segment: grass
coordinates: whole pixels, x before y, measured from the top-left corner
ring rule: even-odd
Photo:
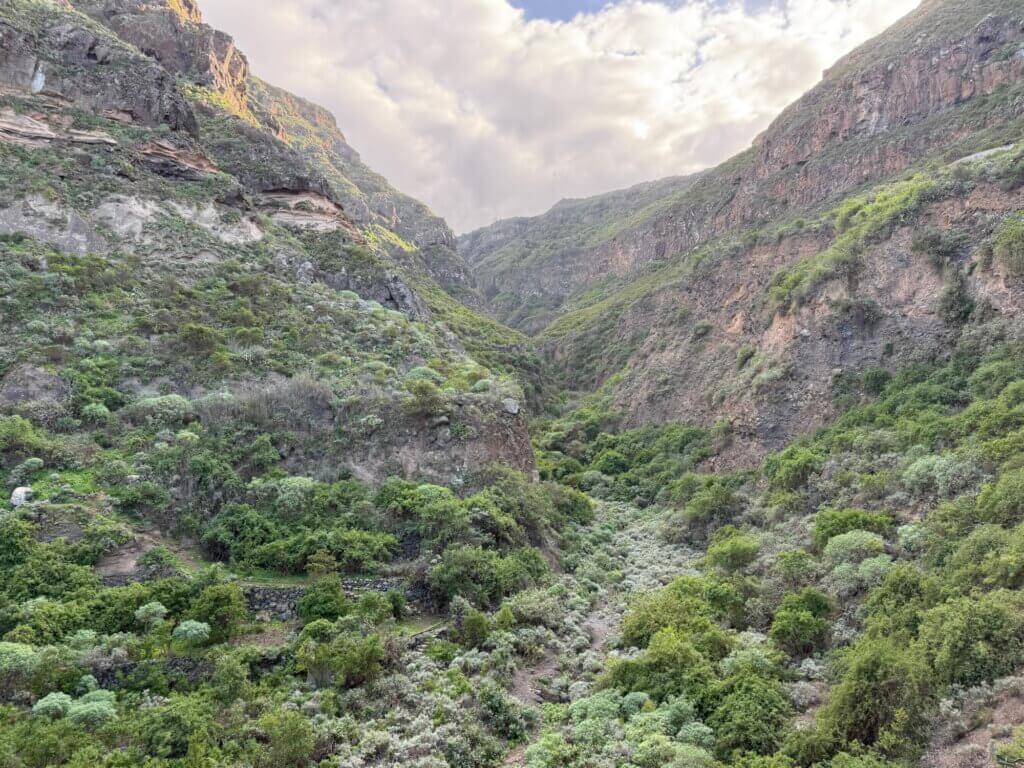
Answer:
[[[860,270],[862,253],[870,243],[887,238],[893,229],[906,223],[922,206],[943,194],[944,190],[936,177],[926,174],[917,174],[909,179],[884,186],[868,194],[847,198],[825,217],[833,223],[837,234],[832,244],[825,250],[775,274],[768,293],[772,310],[785,312],[806,301],[820,285],[834,278],[852,279]]]

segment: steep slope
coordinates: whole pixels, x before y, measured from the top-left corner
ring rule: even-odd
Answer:
[[[476,283],[487,299],[489,309],[505,322],[528,333],[538,333],[560,313],[564,298],[592,280],[586,261],[590,252],[672,205],[693,186],[698,177],[680,177],[642,184],[629,189],[581,200],[563,200],[542,217],[505,220],[461,236],[458,241],[459,253],[472,263]],[[617,275],[628,274],[633,264],[618,262],[613,258],[605,266]]]
[[[546,308],[539,341],[570,387],[584,390],[604,386],[631,424],[677,420],[731,423],[736,441],[725,461],[746,463],[828,418],[830,395],[846,374],[868,367],[895,367],[945,349],[969,317],[943,318],[940,309],[953,293],[982,309],[972,319],[992,319],[989,310],[1014,322],[1021,308],[1015,277],[990,259],[988,245],[1021,207],[1016,178],[1024,80],[1022,9],[1019,3],[933,0],[835,65],[817,87],[784,112],[747,152],[683,185],[665,181],[670,192],[655,202],[635,203],[649,187],[591,201],[625,199],[620,222],[594,238],[583,217],[561,218],[552,247],[540,246],[523,259],[503,236],[507,224],[463,237],[464,256],[481,270],[481,286],[502,286],[499,315],[518,322],[538,303]],[[517,225],[517,238],[541,242],[554,213]],[[932,227],[950,244],[935,261],[926,244],[911,248]],[[979,151],[1000,148],[1005,152],[966,160]],[[525,272],[544,277],[521,282]]]
[[[183,396],[189,414],[203,412],[211,432],[254,426],[276,430],[276,447],[292,471],[330,480],[350,473],[375,483],[394,473],[459,485],[492,461],[531,472],[533,460],[522,412],[523,392],[517,381],[535,380],[535,361],[518,335],[462,305],[441,287],[471,297],[446,224],[363,166],[325,112],[252,78],[245,59],[228,37],[205,26],[192,2],[6,0],[0,6],[2,206],[0,213],[5,302],[20,311],[5,314],[0,379],[10,393],[4,410],[43,416],[45,424],[74,432],[93,405],[111,412],[154,397]],[[60,397],[10,383],[24,379],[59,382]],[[95,364],[104,370],[84,385],[81,370]],[[195,407],[204,397],[225,400],[212,411]],[[191,496],[187,475],[178,491]]]

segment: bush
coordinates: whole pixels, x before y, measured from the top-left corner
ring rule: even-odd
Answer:
[[[124,408],[121,413],[130,423],[138,425],[147,425],[153,427],[173,427],[183,425],[194,416],[191,404],[186,398],[176,394],[148,397],[138,400]]]
[[[1003,267],[1010,275],[1017,276],[1024,275],[1024,218],[1014,216],[1006,220],[1001,227],[995,239],[993,246],[993,251],[996,258]]]
[[[211,629],[210,625],[203,622],[191,620],[185,620],[176,626],[173,632],[174,638],[194,647],[198,647],[206,644],[209,640],[211,636]]]
[[[826,618],[831,610],[831,604],[827,596],[810,587],[799,593],[791,593],[784,596],[781,606],[774,616],[769,634],[773,641],[782,649],[791,655],[796,656],[809,654],[823,646],[830,626]]]
[[[885,549],[884,539],[876,533],[864,530],[854,530],[831,538],[823,550],[824,558],[833,565],[844,563],[859,563],[867,558],[884,553]]]
[[[116,699],[112,692],[101,690],[97,690],[80,698],[69,707],[66,716],[69,722],[89,730],[95,730],[117,718]]]
[[[815,516],[812,538],[815,546],[819,551],[825,548],[831,539],[837,536],[858,530],[868,531],[881,535],[886,535],[892,530],[893,520],[889,514],[870,512],[860,509],[842,509],[822,508]]]
[[[962,456],[954,454],[945,455],[927,455],[916,460],[904,470],[902,480],[909,490],[918,495],[933,493],[942,498],[948,498],[968,488],[981,477],[978,459],[972,456]]]
[[[759,543],[753,537],[738,530],[731,526],[727,526],[716,531],[713,537],[711,546],[707,550],[706,561],[708,565],[728,573],[733,573],[742,569],[751,564],[757,557],[760,547]]]
[[[431,379],[421,378],[406,380],[405,387],[410,396],[405,400],[405,407],[412,413],[424,416],[439,415],[447,409],[447,400],[442,390]]]
[[[148,631],[151,630],[162,622],[168,613],[167,608],[160,602],[155,601],[144,604],[134,612],[134,617],[137,623],[143,627]]]
[[[786,585],[790,587],[802,586],[810,582],[814,575],[816,568],[815,560],[807,551],[797,549],[779,553],[775,561],[775,569]]]
[[[373,634],[365,636],[355,633],[342,633],[330,643],[331,665],[337,684],[344,687],[357,687],[375,678],[380,672],[385,655],[383,643],[379,635]]]
[[[715,482],[696,492],[685,507],[683,513],[688,536],[697,539],[709,535],[715,529],[730,522],[742,510],[742,500],[723,483]]]
[[[821,713],[823,727],[837,734],[847,743],[858,742],[868,748],[878,744],[898,755],[912,752],[927,735],[927,715],[932,699],[931,675],[917,648],[906,646],[894,639],[865,637],[854,645],[843,660],[844,671],[839,681],[831,690],[829,699]]]
[[[660,702],[668,698],[682,695],[699,704],[708,702],[713,675],[711,665],[703,655],[698,651],[685,633],[672,627],[666,627],[653,636],[647,649],[636,660],[621,660],[613,661],[604,679],[604,684],[626,693],[636,691],[646,692],[653,700]]]
[[[796,446],[792,446],[779,453],[770,455],[766,458],[763,469],[771,484],[772,488],[784,490],[796,490],[805,484],[812,475],[820,470],[823,460],[821,456],[808,448]]]
[[[342,590],[340,578],[335,575],[322,578],[311,585],[297,603],[297,611],[303,622],[307,624],[318,619],[333,621],[349,612],[350,607],[349,602]]]
[[[950,274],[949,281],[939,296],[938,309],[939,317],[949,326],[960,326],[967,322],[974,310],[975,304],[969,291],[966,277],[959,269]]]
[[[257,764],[263,768],[306,768],[312,758],[316,742],[313,726],[306,717],[294,710],[278,709],[264,715],[258,722],[258,727],[266,735],[267,746],[261,750]]]
[[[1004,472],[994,484],[990,483],[985,485],[979,494],[976,507],[979,521],[1010,527],[1024,521],[1024,468],[1011,471]]]
[[[258,547],[273,540],[278,534],[276,525],[251,506],[244,504],[231,503],[224,506],[208,525],[201,540],[207,551],[215,558],[240,562],[252,556]]]
[[[912,240],[911,249],[914,253],[928,257],[931,264],[935,269],[940,270],[956,259],[964,244],[964,238],[960,233],[940,230],[934,227],[927,227],[916,232]]]
[[[929,610],[921,618],[920,636],[927,658],[941,683],[969,687],[1011,674],[1024,662],[1024,600],[1019,593],[1000,590],[977,599],[963,598],[950,601]]]
[[[789,698],[779,682],[775,680],[748,673],[744,673],[725,681],[721,701],[708,721],[715,733],[718,753],[723,760],[738,752],[751,752],[764,755],[773,753],[779,746],[792,710]]]
[[[33,705],[32,710],[33,714],[55,719],[63,717],[66,715],[72,703],[72,698],[67,694],[60,692],[53,692],[42,698]]]
[[[503,598],[535,583],[547,570],[547,566],[534,548],[522,549],[504,557],[494,552],[473,546],[454,546],[445,550],[441,562],[429,570],[428,579],[431,590],[446,603],[456,595],[460,595],[479,607],[496,607]]]
[[[190,612],[191,618],[208,625],[210,629],[210,640],[216,643],[224,642],[232,637],[248,613],[245,599],[239,587],[234,584],[214,584],[204,589],[193,604]]]

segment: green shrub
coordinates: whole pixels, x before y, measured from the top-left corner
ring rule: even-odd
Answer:
[[[895,755],[912,753],[927,735],[927,716],[932,700],[932,681],[930,672],[918,649],[889,638],[864,637],[848,651],[843,661],[844,670],[821,713],[822,726],[828,731],[836,733],[848,744],[857,742],[867,747],[879,745]]]
[[[761,547],[755,538],[731,526],[727,526],[716,531],[712,538],[711,546],[707,549],[706,560],[707,564],[712,567],[728,573],[738,572],[755,561]]]
[[[257,722],[257,726],[266,736],[267,746],[260,751],[257,765],[263,768],[306,768],[312,758],[316,744],[316,739],[312,724],[304,715],[293,710],[277,709],[262,716]]]
[[[643,691],[658,703],[668,698],[681,695],[697,703],[706,702],[710,695],[710,688],[713,677],[711,665],[697,650],[685,632],[667,626],[652,637],[646,650],[636,660],[618,660],[612,662],[604,679],[604,684],[624,692]]]
[[[335,575],[322,578],[312,584],[297,603],[297,612],[305,624],[320,619],[333,621],[349,612],[350,608],[349,602],[342,590],[340,579]]]
[[[823,553],[825,559],[834,565],[842,563],[859,563],[867,558],[882,554],[885,549],[885,542],[877,533],[863,530],[853,530],[831,538],[825,547]]]
[[[715,732],[717,752],[721,758],[727,759],[735,753],[751,752],[756,754],[767,755],[773,753],[779,746],[792,710],[789,698],[780,683],[776,680],[749,673],[742,673],[725,681],[720,692],[720,703],[711,716],[708,722]]]
[[[240,588],[234,584],[215,584],[204,588],[193,604],[190,613],[191,618],[210,626],[210,639],[216,643],[224,642],[232,637],[248,613],[245,599]]]
[[[442,390],[431,379],[421,378],[417,378],[405,381],[405,387],[410,396],[405,400],[405,406],[410,412],[424,416],[439,415],[447,409],[447,400]]]
[[[193,620],[185,620],[175,627],[173,633],[174,638],[183,642],[191,646],[198,647],[204,645],[209,641],[212,632],[209,624]]]
[[[995,257],[1003,267],[1010,275],[1017,276],[1024,275],[1024,218],[1014,216],[1004,221],[996,236],[993,247]]]
[[[803,550],[791,550],[779,553],[776,557],[774,567],[787,586],[792,587],[803,586],[812,580],[816,569],[814,558],[807,552]]]
[[[921,620],[920,635],[926,657],[940,682],[970,687],[1011,674],[1024,662],[1024,600],[1019,593],[1000,590],[977,598],[958,598],[926,611]]]
[[[518,550],[506,556],[475,546],[454,546],[445,550],[440,563],[429,570],[428,579],[431,590],[446,603],[458,594],[480,607],[495,607],[505,597],[536,583],[547,571],[547,567],[537,551],[532,548]]]
[[[845,509],[836,509],[824,507],[815,516],[812,536],[815,547],[820,551],[825,548],[831,539],[837,536],[858,530],[868,531],[881,535],[886,535],[891,532],[893,525],[893,520],[890,514],[871,512],[865,510],[849,508]]]
[[[824,645],[830,625],[826,618],[831,611],[831,603],[827,596],[813,588],[808,588],[799,593],[792,593],[785,595],[779,610],[775,613],[769,633],[770,637],[781,649],[794,656],[806,655],[814,652]]]
[[[66,715],[72,703],[72,698],[68,695],[62,692],[52,692],[39,700],[32,706],[32,713],[38,715],[55,719],[63,717]]]
[[[168,395],[148,397],[140,399],[122,409],[122,416],[133,424],[146,425],[154,427],[173,427],[182,425],[192,419],[194,415],[190,401],[180,395],[172,394]]]
[[[911,249],[914,253],[927,257],[934,268],[940,270],[956,259],[964,244],[964,236],[956,231],[945,231],[929,226],[915,232],[912,242]]]
[[[813,474],[820,470],[823,460],[821,456],[808,448],[796,446],[792,446],[779,453],[768,456],[764,463],[764,471],[773,488],[784,490],[796,490],[805,484]]]
[[[967,279],[960,270],[956,270],[951,273],[947,284],[940,295],[937,309],[939,316],[947,325],[955,327],[965,324],[975,309],[975,303],[968,288]]]
[[[1024,468],[1003,473],[996,482],[987,484],[982,488],[977,501],[977,511],[979,521],[998,524],[1007,527],[1012,526],[1024,521]]]

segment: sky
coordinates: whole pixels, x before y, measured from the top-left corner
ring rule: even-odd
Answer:
[[[207,22],[232,34],[258,76],[331,109],[348,140],[370,167],[386,176],[399,189],[422,200],[461,233],[505,217],[540,214],[562,198],[587,196],[666,176],[686,174],[715,165],[745,148],[786,105],[806,91],[837,58],[916,7],[918,0],[420,0],[200,0]]]

